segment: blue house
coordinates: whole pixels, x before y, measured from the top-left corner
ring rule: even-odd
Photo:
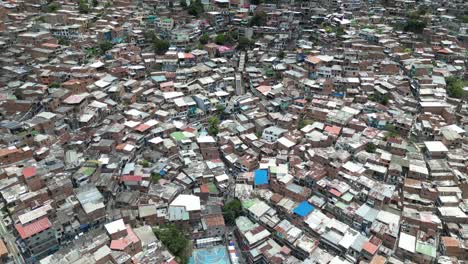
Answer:
[[[293,213],[301,217],[305,217],[311,213],[314,209],[314,207],[306,201],[302,201],[293,211]]]
[[[267,185],[269,184],[269,177],[268,170],[264,169],[259,169],[254,172],[254,186],[258,186]]]

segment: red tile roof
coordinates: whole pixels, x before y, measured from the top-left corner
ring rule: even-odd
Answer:
[[[341,131],[341,127],[333,126],[326,126],[324,130],[330,133],[335,135],[339,135],[340,131]]]
[[[208,227],[220,227],[225,226],[225,224],[224,217],[221,215],[213,215],[205,218],[205,222]]]
[[[122,182],[131,181],[140,181],[142,180],[142,176],[134,175],[125,175],[123,176],[122,176],[121,180]]]
[[[16,224],[15,227],[22,239],[26,239],[34,235],[51,227],[52,225],[48,218],[43,218],[41,219],[36,221],[25,225],[24,226],[20,224]]]
[[[329,192],[334,195],[338,197],[339,197],[343,194],[342,193],[335,189],[330,189],[330,191]]]
[[[0,240],[0,257],[5,256],[9,255],[8,254],[8,250],[5,244],[1,238]]]
[[[118,250],[123,251],[131,242],[130,240],[126,238],[121,238],[123,239],[113,240],[111,241],[110,248],[113,250]]]
[[[24,177],[24,178],[28,178],[33,176],[36,175],[37,170],[36,167],[26,167],[28,168],[24,168],[22,172]]]
[[[208,193],[209,191],[209,189],[207,185],[205,184],[204,184],[200,186],[200,189],[201,193]]]
[[[365,244],[364,242],[363,249],[372,255],[374,255],[376,252],[378,248],[378,247],[370,242],[366,242]]]
[[[130,241],[134,243],[138,243],[140,241],[136,234],[134,232],[130,225],[127,224],[126,226],[127,230],[127,235],[128,233],[127,237]]]
[[[110,248],[114,250],[118,250],[122,251],[126,248],[131,244],[133,243],[134,244],[139,242],[140,240],[139,239],[133,231],[130,225],[127,224],[126,226],[127,232],[127,236],[123,238],[111,241]]]
[[[143,132],[150,128],[150,126],[146,124],[141,124],[134,129],[140,132]]]

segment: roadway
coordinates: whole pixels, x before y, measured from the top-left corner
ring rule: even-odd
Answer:
[[[4,241],[8,249],[10,256],[15,264],[24,264],[25,262],[16,244],[16,237],[10,232],[9,232],[5,226],[3,216],[0,212],[0,235],[1,237]]]

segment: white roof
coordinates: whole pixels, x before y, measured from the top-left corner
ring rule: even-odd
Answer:
[[[448,150],[446,146],[440,141],[426,141],[424,143],[429,152],[448,152]]]
[[[101,79],[101,80],[96,81],[94,84],[95,85],[100,88],[104,88],[111,84],[111,83]]]
[[[211,136],[200,136],[202,137],[198,137],[197,140],[198,143],[214,143],[216,142],[214,138]]]
[[[107,106],[107,104],[94,100],[94,101],[89,104],[90,107],[99,108],[106,108]]]
[[[444,217],[446,216],[460,218],[467,218],[467,215],[459,208],[461,207],[439,207],[438,209],[441,215]]]
[[[105,65],[104,64],[104,63],[100,61],[96,61],[98,62],[93,63],[90,65],[88,65],[92,68],[99,68]]]
[[[181,194],[175,198],[171,204],[171,206],[185,207],[186,212],[187,211],[196,211],[201,209],[200,199],[198,196]]]
[[[124,223],[123,219],[119,219],[119,220],[114,221],[105,225],[105,227],[107,231],[109,234],[113,234],[121,231],[126,229],[125,223]]]
[[[410,252],[413,253],[415,252],[415,249],[416,237],[402,232],[400,235],[398,247]]]
[[[465,133],[465,130],[464,129],[460,127],[455,124],[450,125],[446,126],[445,126],[440,129],[446,129],[454,131],[459,134],[461,134]]]
[[[163,140],[161,137],[156,137],[148,141],[153,144],[158,144],[164,141]]]
[[[147,121],[146,120],[145,124],[151,127],[156,125],[160,123],[159,121],[152,119]]]
[[[55,113],[49,112],[42,112],[38,114],[35,116],[41,117],[46,119],[50,119],[49,120],[55,117],[56,115]]]
[[[180,92],[165,92],[164,91],[163,96],[165,100],[172,99],[179,97],[183,97],[184,95],[184,93]]]
[[[395,225],[399,224],[400,218],[400,216],[386,211],[380,210],[377,216],[377,220],[378,220],[383,223],[390,224],[395,224]]]
[[[135,146],[130,144],[126,144],[124,147],[124,150],[129,152],[132,151],[135,147]]]
[[[355,232],[352,232],[348,230],[345,234],[343,238],[340,240],[339,245],[345,248],[346,249],[348,249],[354,242],[359,233]]]
[[[290,148],[294,146],[296,144],[290,140],[289,139],[285,137],[282,137],[278,139],[278,142],[288,148]]]
[[[217,182],[221,182],[226,181],[230,178],[229,177],[227,174],[223,174],[221,175],[215,177],[215,178]]]
[[[136,121],[131,120],[127,121],[123,124],[128,127],[133,128],[140,124],[141,123]]]
[[[341,256],[336,256],[328,263],[331,264],[353,264],[347,260],[340,257]]]
[[[92,119],[94,115],[95,114],[84,114],[80,116],[79,122],[86,123]]]
[[[363,172],[361,171],[365,170],[361,164],[355,163],[351,161],[347,161],[342,167],[349,171],[354,173]]]
[[[446,107],[450,106],[448,104],[444,102],[435,101],[432,101],[428,102],[420,102],[421,107]]]
[[[23,214],[18,216],[18,218],[20,221],[22,225],[26,224],[33,221],[34,220],[46,215],[47,215],[47,212],[52,209],[51,205],[49,204],[47,204],[43,206]]]

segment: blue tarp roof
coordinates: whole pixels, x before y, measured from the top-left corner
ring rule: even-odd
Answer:
[[[308,214],[314,210],[314,207],[306,201],[303,201],[295,208],[293,212],[298,215],[302,217],[304,217],[308,215]]]
[[[165,76],[151,76],[152,80],[154,80],[156,82],[165,82],[167,80]]]
[[[256,170],[254,176],[254,183],[255,185],[259,185],[268,184],[269,182],[268,171],[263,169],[261,170]]]

